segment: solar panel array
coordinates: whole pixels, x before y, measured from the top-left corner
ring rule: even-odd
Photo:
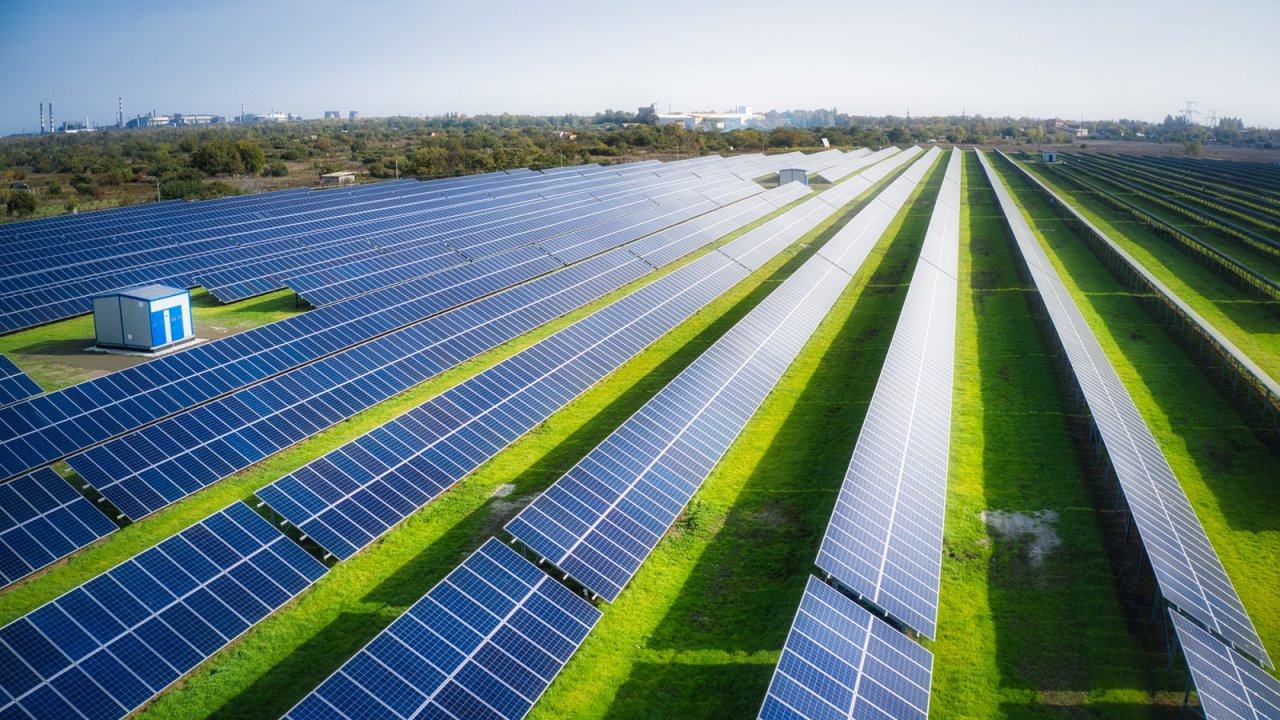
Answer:
[[[750,233],[641,288],[385,424],[258,491],[258,497],[328,551],[345,560],[541,422],[748,274],[735,258],[763,243],[769,243],[776,255],[785,245],[770,236]],[[737,205],[719,212],[723,219],[679,240],[679,254],[758,219],[774,209],[762,201],[755,208],[731,213]],[[647,245],[673,259],[672,244],[664,240]],[[790,196],[793,192],[779,187],[764,197]]]
[[[933,655],[839,592],[811,575],[759,716],[765,720],[832,720],[867,719],[924,720],[928,715]]]
[[[840,231],[824,247],[824,255],[815,255],[637,412],[505,527],[514,537],[596,594],[613,601],[677,517],[840,295],[876,240]],[[752,232],[782,222],[789,245],[836,211],[809,212],[810,201]]]
[[[1214,634],[1265,665],[1271,662],[1249,617],[1181,486],[1119,377],[1021,213],[983,153],[978,154],[1026,264],[1087,403],[1158,582],[1160,594],[1166,602],[1210,628]]]
[[[0,428],[9,430],[0,437],[0,465],[5,475],[12,476],[221,395],[365,341],[456,306],[548,272],[563,265],[536,247],[519,249],[385,289],[347,303],[295,317],[171,355],[14,406],[0,409]],[[620,243],[635,239],[653,224],[617,231],[607,239]],[[686,216],[707,209],[701,205],[684,210]],[[667,222],[678,222],[684,215],[666,215]]]
[[[118,527],[51,468],[42,469],[0,485],[0,588],[56,561],[114,531]]]
[[[412,386],[453,365],[538,326],[599,296],[601,292],[642,277],[653,267],[621,249],[378,338],[115,439],[68,459],[70,465],[129,518],[137,519]],[[553,262],[544,256],[534,256],[530,262]]]
[[[7,405],[39,394],[43,392],[39,385],[18,368],[7,356],[0,354],[0,406]]]
[[[67,718],[81,716],[98,720],[121,719],[320,578],[327,569],[243,504],[238,502],[1,628],[0,636],[0,714],[7,718]]]
[[[461,720],[522,719],[598,621],[601,612],[496,540],[492,538],[285,715],[291,720],[340,717],[365,719],[452,718]]]
[[[960,152],[952,152],[902,311],[817,559],[817,565],[843,585],[896,620],[932,639],[936,626],[950,430],[959,240]],[[886,223],[897,211],[887,206],[881,216]]]
[[[1280,682],[1177,611],[1170,610],[1169,614],[1195,686],[1205,720],[1273,720],[1280,717]]]

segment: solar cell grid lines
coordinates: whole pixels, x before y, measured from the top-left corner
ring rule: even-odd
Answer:
[[[935,635],[941,565],[943,515],[947,476],[955,332],[960,186],[960,154],[953,150],[901,314],[816,563],[845,586],[898,621],[930,638]]]
[[[1169,615],[1189,670],[1205,720],[1270,720],[1280,717],[1280,682],[1229,648],[1218,639],[1172,608]]]
[[[605,440],[508,524],[506,529],[521,542],[593,592],[610,601],[615,599],[719,460],[848,284],[852,275],[823,257],[815,255]],[[866,253],[876,238],[854,238],[839,232],[831,240],[833,258]],[[802,214],[810,219],[809,230],[837,209],[814,216],[804,204],[781,216]],[[789,235],[794,225],[772,232],[785,234],[787,245],[805,232]],[[767,230],[769,222],[738,239]]]
[[[759,715],[762,720],[836,720],[863,719],[924,720],[928,715],[933,656],[865,609],[815,578],[810,577]]]
[[[236,503],[1,628],[0,633],[0,713],[7,717],[65,718],[78,716],[104,720],[124,717],[320,578],[327,569],[242,503]]]
[[[17,367],[8,356],[0,354],[0,406],[7,405],[39,394],[43,392],[39,385]]]
[[[0,587],[7,585],[58,560],[116,530],[117,526],[51,468],[42,468],[34,472],[0,485]]]
[[[523,718],[600,618],[601,612],[492,538],[285,715],[289,720],[310,720],[318,718],[408,719],[417,717],[514,720]]]
[[[1180,484],[1133,401],[1035,236],[985,155],[977,153],[1052,323],[1085,399],[1158,582],[1161,597],[1264,665],[1270,666],[1270,660],[1243,605]]]

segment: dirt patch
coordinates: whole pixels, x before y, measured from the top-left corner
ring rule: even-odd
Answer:
[[[489,497],[492,498],[501,498],[509,496],[515,491],[516,487],[515,483],[505,483],[495,488]]]
[[[1042,511],[1030,514],[1014,512],[989,510],[982,513],[982,518],[988,528],[997,535],[997,540],[1004,539],[1019,541],[1029,540],[1026,546],[1026,553],[1032,567],[1038,569],[1049,555],[1060,546],[1061,542],[1055,528],[1059,517],[1055,511]]]

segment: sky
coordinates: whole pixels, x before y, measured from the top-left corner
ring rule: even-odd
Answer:
[[[968,115],[1160,120],[1196,99],[1203,120],[1211,109],[1254,125],[1280,127],[1279,0],[1068,2],[918,0],[910,3],[812,0],[669,3],[490,0],[486,2],[281,0],[132,0],[116,3],[0,0],[0,134],[37,130],[40,102],[53,102],[56,119],[114,123],[119,96],[127,118],[150,111],[238,115],[242,104],[248,112],[282,111],[318,118],[326,109],[372,116],[465,113],[587,114],[608,108],[630,110],[655,102],[660,111],[722,110],[748,104],[758,111],[827,108],[858,115]]]

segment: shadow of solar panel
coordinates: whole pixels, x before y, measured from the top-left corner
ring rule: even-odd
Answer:
[[[445,717],[522,719],[598,621],[600,612],[495,539],[490,539],[379,635],[284,716],[293,720],[342,717],[381,718]]]
[[[1192,616],[1268,667],[1272,664],[1249,617],[1180,484],[1128,392],[1010,194],[982,152],[978,156],[1014,236],[1015,242],[1044,304],[1102,440],[1159,585],[1159,594],[1165,601]]]

